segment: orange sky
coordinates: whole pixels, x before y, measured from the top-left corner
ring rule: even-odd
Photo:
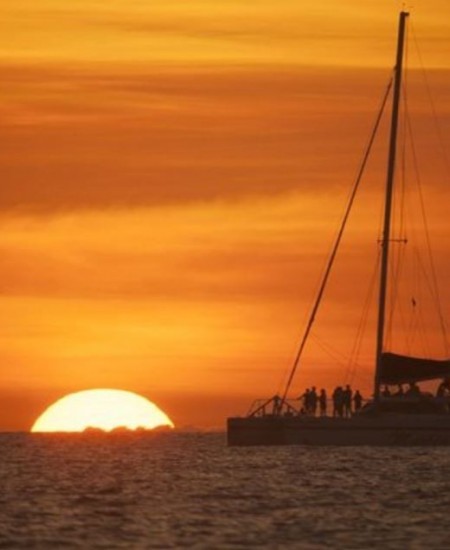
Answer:
[[[226,415],[244,412],[254,398],[269,396],[278,390],[291,363],[316,285],[393,63],[399,2],[346,0],[255,2],[237,0],[148,2],[117,0],[98,2],[83,0],[4,0],[0,3],[1,137],[0,245],[1,249],[0,430],[27,430],[45,407],[66,393],[96,387],[113,387],[139,392],[162,407],[178,426],[223,427]],[[412,39],[408,52],[411,88],[408,107],[415,112],[416,147],[431,214],[430,224],[445,313],[450,310],[448,235],[450,120],[450,4],[445,0],[414,2],[412,25],[421,56]],[[384,183],[385,145],[378,141],[368,180],[336,271],[294,391],[313,383],[329,387],[344,381],[345,367],[373,264],[380,208],[377,187]],[[373,342],[368,338],[354,384],[369,392]],[[437,117],[433,121],[421,68],[424,63]],[[438,332],[435,324],[427,325],[431,342]],[[439,153],[442,148],[447,153],[447,169]]]

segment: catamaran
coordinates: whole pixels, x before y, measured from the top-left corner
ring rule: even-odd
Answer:
[[[375,123],[374,129],[333,248],[296,357],[283,393],[260,403],[244,417],[232,417],[227,419],[227,443],[232,446],[301,444],[308,445],[344,445],[403,446],[422,445],[427,446],[450,445],[450,398],[443,393],[438,396],[420,391],[416,383],[433,380],[442,380],[441,387],[450,394],[450,359],[431,359],[427,357],[416,357],[385,350],[390,257],[391,243],[396,240],[392,233],[393,201],[398,134],[405,37],[405,31],[409,13],[403,10],[399,17],[396,60],[392,79],[388,87]],[[392,104],[386,184],[384,203],[384,218],[381,242],[381,258],[379,271],[378,314],[375,347],[375,363],[373,385],[373,398],[349,418],[306,415],[299,411],[288,398],[292,383],[326,287],[328,280],[369,154],[378,129],[387,98],[392,92]],[[408,384],[416,390],[399,397],[386,396],[381,390],[383,386]]]

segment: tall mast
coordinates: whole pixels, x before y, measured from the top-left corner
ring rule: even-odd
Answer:
[[[390,239],[392,204],[395,168],[397,137],[402,70],[405,29],[408,12],[402,11],[399,18],[398,36],[394,83],[390,138],[387,175],[383,233],[382,238],[382,253],[380,273],[380,280],[378,314],[377,336],[376,349],[376,366],[374,384],[374,396],[375,400],[379,400],[380,390],[381,360],[383,350],[385,326],[385,319],[387,292],[387,283]]]

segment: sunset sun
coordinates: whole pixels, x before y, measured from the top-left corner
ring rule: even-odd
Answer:
[[[132,430],[139,428],[150,429],[165,426],[173,429],[174,424],[166,414],[154,404],[142,396],[128,391],[108,389],[94,389],[70,394],[58,400],[44,411],[37,419],[31,428],[31,432],[82,432],[88,428],[95,428],[107,431],[122,427]]]

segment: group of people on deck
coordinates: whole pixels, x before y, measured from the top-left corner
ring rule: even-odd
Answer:
[[[419,387],[416,382],[411,382],[406,390],[404,389],[402,384],[398,384],[397,390],[392,392],[389,386],[385,385],[381,392],[381,396],[385,398],[395,397],[412,396],[421,396],[421,391]]]
[[[344,387],[340,386],[336,387],[332,395],[333,411],[332,413],[333,417],[349,418],[361,408],[363,399],[361,394],[358,389],[354,393],[349,384]],[[316,416],[318,411],[321,417],[327,416],[328,397],[325,389],[321,389],[319,393],[314,386],[310,389],[308,388],[298,399],[303,403],[299,413],[311,416]]]
[[[404,389],[404,386],[402,384],[398,384],[397,389],[394,391],[386,384],[381,392],[381,396],[385,398],[398,397],[418,397],[426,395],[431,396],[431,394],[422,392],[420,388],[417,383],[413,381],[409,383],[407,389]],[[436,392],[436,398],[450,398],[450,378],[444,378],[439,385]]]
[[[257,416],[274,415],[294,416],[301,415],[313,417],[328,417],[328,402],[332,403],[331,415],[336,418],[349,418],[362,408],[363,398],[359,390],[353,391],[350,385],[336,387],[329,400],[325,388],[317,391],[315,385],[308,389],[296,399],[301,403],[300,408],[277,395],[262,404],[252,413]],[[435,396],[427,392],[422,392],[417,383],[413,381],[408,383],[408,387],[404,388],[403,384],[398,384],[396,390],[388,385],[384,385],[379,394],[382,400],[397,402],[398,398],[405,397],[404,402],[415,402],[422,399],[433,399],[437,402],[444,403],[450,414],[450,378],[444,378],[439,385]]]

